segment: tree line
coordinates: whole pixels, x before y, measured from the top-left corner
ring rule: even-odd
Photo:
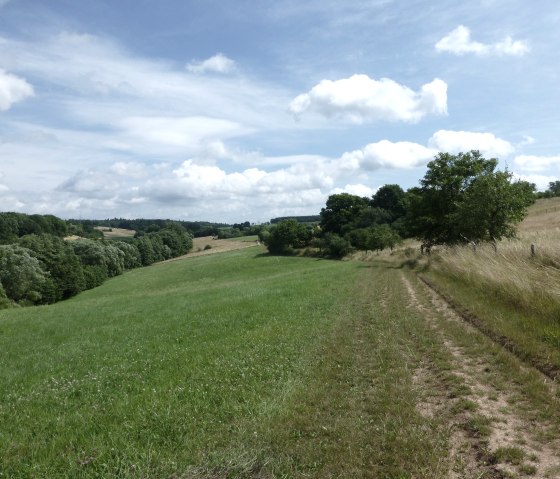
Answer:
[[[63,239],[72,229],[61,219],[48,215],[46,223],[36,215],[29,216],[17,213],[0,213],[0,225],[5,228],[0,231],[0,268],[0,308],[22,305],[48,304],[72,297],[81,291],[95,287],[101,284],[108,278],[122,274],[126,270],[148,265],[185,254],[192,248],[192,235],[179,224],[168,221],[159,231],[150,232],[126,242],[84,238],[68,241]],[[44,225],[41,229],[28,226],[32,223]]]
[[[285,254],[299,248],[314,247],[323,255],[333,257],[343,257],[354,249],[378,251],[393,247],[406,238],[415,238],[421,241],[424,248],[429,249],[436,245],[449,245],[492,241],[514,237],[516,232],[516,225],[525,217],[528,207],[536,200],[535,185],[524,181],[514,181],[511,172],[497,170],[498,160],[494,158],[486,159],[477,150],[455,155],[440,152],[428,165],[427,171],[419,186],[405,191],[397,184],[383,186],[370,198],[343,193],[330,196],[320,214],[320,222],[315,226],[306,226],[293,219],[282,220],[276,225],[261,232],[259,236],[272,254]]]
[[[178,224],[191,233],[193,237],[218,236],[220,230],[230,228],[234,228],[238,226],[224,223],[216,223],[204,221],[189,221],[162,219],[147,219],[143,218],[137,219],[114,218],[110,219],[99,220],[81,219],[69,219],[68,223],[89,233],[94,227],[99,226],[111,228],[119,228],[133,230],[137,231],[140,235],[146,233],[154,232],[159,230],[165,228],[168,223]],[[81,236],[79,233],[74,233]]]

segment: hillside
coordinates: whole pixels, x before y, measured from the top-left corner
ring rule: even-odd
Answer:
[[[0,310],[0,477],[263,478],[386,477],[391,478],[556,477],[560,476],[560,398],[557,386],[532,357],[511,347],[516,335],[506,344],[465,313],[467,306],[479,320],[511,314],[497,294],[482,297],[473,283],[462,283],[446,274],[443,257],[416,271],[402,266],[411,257],[381,255],[364,262],[269,256],[260,246],[158,264],[126,273],[71,299],[50,306]],[[523,311],[516,305],[523,335],[544,343],[540,322],[523,329]],[[417,273],[432,284],[441,294],[421,281]]]
[[[556,197],[552,198],[545,198],[537,200],[535,204],[529,208],[529,213],[527,216],[519,226],[520,232],[544,232],[560,228],[560,197]]]

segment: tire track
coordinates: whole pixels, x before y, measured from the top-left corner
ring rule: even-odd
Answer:
[[[540,429],[545,430],[551,426],[545,423],[535,424],[518,413],[515,402],[515,393],[518,388],[507,378],[503,378],[509,386],[504,390],[483,379],[492,366],[482,357],[473,357],[441,328],[440,321],[450,321],[456,323],[468,334],[482,334],[474,326],[465,322],[446,301],[433,290],[424,285],[427,300],[422,301],[410,281],[401,272],[401,278],[409,297],[409,307],[421,313],[427,324],[437,335],[452,358],[453,373],[470,392],[467,396],[469,409],[461,411],[452,418],[450,426],[450,449],[451,468],[449,476],[453,478],[481,477],[509,477],[517,475],[518,469],[532,472],[532,477],[541,478],[560,477],[560,443],[557,438],[554,443],[544,445],[536,440],[530,432]],[[453,406],[449,398],[439,396],[421,406],[420,412],[426,414],[437,414],[446,408],[450,411]],[[427,372],[420,369],[415,380],[422,381]],[[452,403],[458,404],[459,399],[452,399]],[[509,462],[502,461],[505,455]]]

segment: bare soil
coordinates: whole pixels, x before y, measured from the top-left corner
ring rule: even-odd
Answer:
[[[402,279],[409,296],[409,307],[419,311],[430,328],[436,332],[451,357],[452,372],[469,393],[464,398],[450,398],[445,390],[433,391],[433,384],[438,383],[429,367],[421,367],[414,376],[414,382],[420,387],[430,387],[433,393],[418,408],[420,413],[427,417],[433,417],[450,408],[450,402],[468,401],[470,408],[458,411],[450,422],[451,469],[448,477],[460,479],[475,477],[518,477],[531,469],[533,478],[545,478],[560,477],[560,440],[556,434],[554,441],[545,442],[538,436],[552,427],[546,420],[537,421],[523,411],[519,388],[513,377],[497,377],[495,369],[485,356],[473,356],[472,352],[463,346],[442,326],[442,322],[448,321],[460,326],[466,335],[482,334],[462,319],[444,299],[423,283],[410,281],[403,274]],[[523,456],[520,460],[507,460],[502,457],[510,452]],[[472,426],[481,422],[485,424],[486,429],[483,433]],[[530,366],[523,365],[525,370]]]

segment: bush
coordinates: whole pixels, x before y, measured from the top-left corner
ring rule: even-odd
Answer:
[[[136,268],[142,266],[141,256],[139,251],[135,244],[132,244],[121,241],[117,241],[112,244],[116,247],[123,253],[123,261],[124,269],[128,270]]]
[[[312,238],[311,230],[307,227],[294,219],[282,220],[277,226],[271,229],[265,243],[270,253],[277,254],[283,254],[290,253],[295,248],[303,248],[309,245]],[[266,236],[263,231],[263,238]]]
[[[349,241],[333,233],[327,233],[323,238],[321,248],[327,256],[339,259],[347,255],[352,251],[352,247]]]
[[[49,276],[42,266],[38,259],[34,257],[32,251],[17,245],[0,246],[0,282],[3,286],[6,296],[13,301],[22,304],[37,304],[41,302],[48,282]]]
[[[33,251],[33,255],[41,262],[45,270],[49,272],[51,283],[51,289],[45,291],[44,301],[51,303],[74,296],[85,288],[85,284],[81,262],[75,253],[73,247],[65,241],[58,237],[50,234],[32,235],[23,236],[19,241],[20,245]]]
[[[12,307],[13,305],[12,301],[9,300],[1,283],[0,284],[0,310],[2,309],[6,309]]]

